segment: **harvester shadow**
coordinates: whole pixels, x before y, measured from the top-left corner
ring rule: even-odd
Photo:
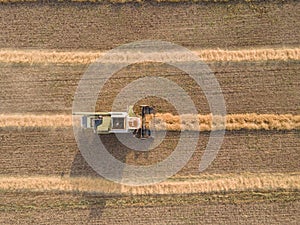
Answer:
[[[142,154],[147,154],[147,152],[137,152],[130,149],[121,143],[118,139],[114,134],[104,135],[98,136],[108,152],[118,160],[126,164],[126,159],[129,154],[133,154],[138,158]],[[90,222],[97,221],[101,219],[106,204],[106,200],[109,196],[102,194],[82,194],[82,200],[88,202],[90,207],[89,218]],[[70,177],[80,177],[99,178],[106,179],[101,176],[95,171],[93,169],[86,161],[79,151],[78,151],[73,160],[70,173]],[[122,178],[122,174],[120,174],[120,178]]]
[[[149,151],[137,151],[129,148],[120,142],[119,138],[120,138],[120,133],[117,139],[116,134],[110,134],[108,135],[99,135],[100,140],[108,152],[117,160],[124,163],[128,163],[126,160],[129,155],[132,155],[136,159],[143,157],[147,158]],[[72,163],[70,175],[72,177],[88,177],[101,178],[101,176],[95,171],[93,169],[86,161],[83,157],[81,153],[78,151]],[[130,141],[132,141],[128,135],[133,135],[129,134],[121,134],[125,136],[120,139],[128,139],[130,144],[136,145],[140,150],[142,147],[142,145],[138,146],[136,142],[132,143]],[[146,149],[154,142],[150,138],[147,140],[143,140],[144,145],[144,149]],[[122,174],[119,175],[122,176]],[[134,139],[136,138],[131,138]]]

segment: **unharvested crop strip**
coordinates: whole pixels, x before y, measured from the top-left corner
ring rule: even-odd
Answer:
[[[243,129],[250,130],[296,130],[300,129],[300,115],[282,114],[283,115],[269,114],[257,114],[253,113],[249,114],[230,114],[225,117],[208,115],[193,115],[187,114],[179,116],[168,113],[156,114],[155,118],[148,117],[147,120],[152,128],[158,130],[181,131],[179,130],[200,131],[207,131],[223,129],[225,124],[226,130],[239,130]],[[2,114],[0,117],[0,127],[16,127],[20,128],[35,127],[68,127],[72,126],[72,115],[28,115],[30,114],[18,115]]]
[[[173,194],[196,193],[223,191],[263,190],[286,189],[300,189],[300,173],[275,173],[271,174],[261,173],[246,173],[244,174],[200,175],[196,177],[189,178],[189,177],[179,179],[182,181],[176,181],[176,179],[172,179],[156,184],[145,186],[128,186],[115,183],[99,178],[89,178],[79,177],[75,178],[69,177],[43,177],[39,176],[27,177],[0,177],[0,190],[18,191],[22,190],[39,191],[65,191],[70,192],[74,191],[79,192],[86,192],[112,194]]]
[[[2,49],[0,52],[0,62],[7,63],[18,63],[41,64],[89,64],[94,62],[106,52],[81,52],[77,51],[71,52],[67,52],[51,50],[8,50]],[[219,62],[227,62],[256,61],[279,60],[300,60],[300,48],[283,48],[279,49],[253,49],[231,50],[213,49],[192,51],[202,60],[208,62],[218,61]],[[153,52],[148,54],[151,58],[156,59],[153,61],[161,61],[170,59],[178,61],[186,61],[195,60],[195,57],[192,57],[184,52]],[[140,52],[131,52],[129,51],[122,54],[111,54],[106,59],[100,62],[112,63],[133,62],[137,59],[140,59],[144,55]]]

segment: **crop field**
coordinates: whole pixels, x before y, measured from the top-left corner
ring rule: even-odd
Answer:
[[[80,0],[58,1],[23,0],[0,0],[0,207],[0,224],[299,224],[300,218],[300,49],[300,2],[292,0],[281,1],[207,0],[155,0],[151,1],[129,0]],[[186,143],[196,143],[196,148],[188,162],[175,174],[163,182],[144,186],[130,186],[109,181],[95,172],[81,154],[73,131],[72,108],[78,85],[87,69],[108,51],[123,44],[141,40],[160,40],[173,42],[188,49],[206,63],[218,81],[226,104],[226,115],[213,115],[206,94],[187,73],[161,61],[174,57],[181,62],[190,61],[189,55],[179,52],[166,53],[151,52],[157,61],[129,65],[113,74],[106,82],[97,99],[96,111],[112,111],[113,106],[125,111],[127,107],[117,98],[127,85],[141,78],[150,77],[159,77],[168,79],[182,87],[180,94],[170,92],[180,103],[182,91],[186,93],[195,105],[196,113],[179,114],[175,106],[161,96],[162,90],[157,87],[155,96],[144,97],[136,103],[135,110],[140,103],[154,106],[157,112],[155,117],[147,116],[147,123],[160,132],[167,131],[161,143],[149,151],[136,151],[124,145],[116,134],[100,135],[99,139],[114,158],[132,166],[148,166],[160,163],[171,155],[178,144],[183,132]],[[203,172],[199,172],[199,164],[212,135],[214,140],[223,127],[225,132],[221,147],[212,163]],[[129,59],[139,58],[141,53],[129,51],[124,55],[113,54],[105,63],[122,63]],[[144,93],[149,84],[145,83],[129,92],[128,100],[135,93]],[[91,94],[88,87],[82,95]],[[199,131],[199,138],[194,136]],[[179,154],[183,158],[184,151]]]

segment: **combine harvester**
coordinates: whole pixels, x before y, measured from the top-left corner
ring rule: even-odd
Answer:
[[[133,110],[133,106],[129,106],[128,112],[81,112],[73,113],[73,115],[82,115],[81,120],[81,127],[84,129],[93,129],[94,133],[101,135],[105,134],[118,133],[132,133],[136,137],[140,139],[145,139],[151,137],[151,133],[150,129],[146,125],[146,115],[154,114],[154,109],[147,105],[141,105],[141,117],[136,115]]]

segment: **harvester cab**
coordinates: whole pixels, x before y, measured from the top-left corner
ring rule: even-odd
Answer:
[[[118,133],[133,133],[134,136],[140,139],[145,139],[151,137],[151,131],[146,119],[147,115],[154,115],[155,113],[154,108],[147,105],[141,105],[140,108],[141,111],[139,117],[134,113],[132,105],[129,107],[128,112],[77,112],[72,115],[82,115],[81,120],[81,127],[84,129],[93,129],[94,133],[101,135],[103,134]]]

